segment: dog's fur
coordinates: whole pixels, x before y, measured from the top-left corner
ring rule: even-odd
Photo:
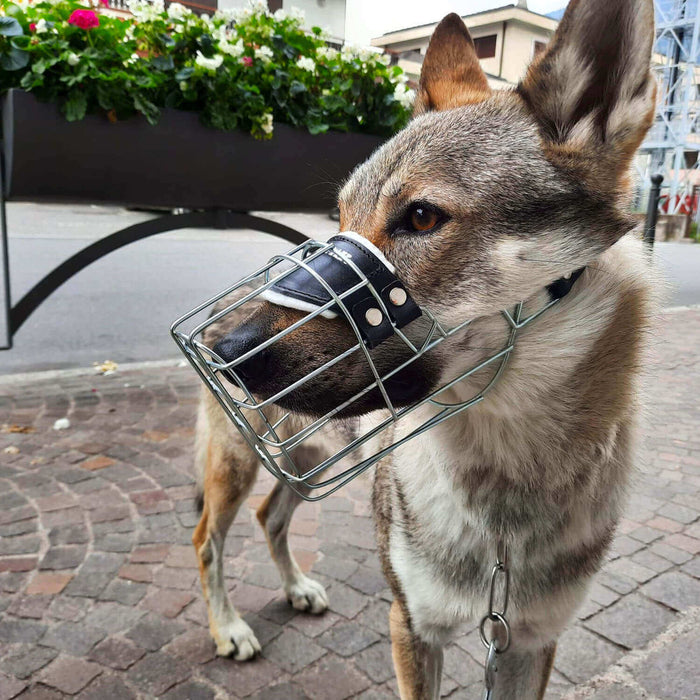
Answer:
[[[528,700],[544,696],[558,636],[573,615],[604,556],[618,521],[634,457],[639,369],[654,301],[645,258],[626,207],[630,162],[652,120],[656,87],[649,73],[654,18],[651,0],[572,0],[549,48],[515,91],[491,93],[461,18],[451,14],[437,26],[425,58],[413,122],[354,172],[340,194],[341,229],[361,232],[384,252],[416,300],[449,324],[476,317],[468,331],[427,354],[391,391],[404,403],[471,367],[504,343],[508,329],[499,311],[525,298],[527,313],[541,308],[548,300],[545,285],[584,264],[587,270],[558,305],[522,331],[507,369],[485,401],[410,442],[376,467],[373,500],[380,557],[394,596],[390,619],[394,662],[402,698],[439,698],[443,644],[462,621],[476,621],[486,610],[490,573],[499,539],[509,544],[512,646],[500,659],[495,699]],[[204,511],[194,536],[217,652],[246,660],[261,647],[227,599],[222,572],[223,537],[254,479],[258,464],[209,394],[204,395],[198,425],[197,459],[203,475]],[[318,317],[270,347],[275,359],[255,390],[265,396],[356,342],[345,322]],[[328,606],[322,587],[301,573],[287,546],[287,526],[299,499],[279,483],[257,512],[293,607],[319,613]],[[319,416],[372,381],[365,362],[348,360],[290,394],[286,407]],[[208,343],[244,327],[263,340],[302,317],[300,313],[263,302],[238,329],[235,319],[211,329]],[[442,211],[440,224],[428,233],[406,231],[405,212],[416,201]],[[494,370],[486,369],[451,389],[448,400],[465,400],[485,385]],[[390,339],[372,352],[381,373],[396,365],[401,347]],[[397,432],[409,431],[435,409],[423,407],[396,425]],[[310,444],[302,458],[315,465],[328,446]],[[379,395],[364,402],[363,412],[381,407]]]

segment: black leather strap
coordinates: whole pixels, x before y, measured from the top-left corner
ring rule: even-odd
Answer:
[[[351,260],[372,285],[386,306],[389,316],[380,311],[378,303],[366,285],[344,298],[343,302],[362,334],[363,339],[369,348],[375,347],[394,333],[394,327],[402,328],[420,316],[421,311],[399,279],[375,253],[353,238],[340,234],[328,240],[334,247],[310,261],[308,265],[339,295],[356,285],[361,280],[346,260]],[[272,291],[282,296],[315,306],[321,306],[332,299],[322,284],[304,268],[299,268],[273,285]],[[391,297],[392,291],[398,288],[403,291],[393,296],[402,302],[398,305]],[[369,319],[378,320],[377,310],[382,315],[378,325],[372,325]],[[336,303],[330,310],[341,313]]]
[[[585,267],[575,270],[569,277],[563,277],[549,284],[546,288],[553,300],[560,299],[567,295],[571,290],[575,283],[584,271]]]

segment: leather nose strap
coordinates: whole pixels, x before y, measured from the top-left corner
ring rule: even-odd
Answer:
[[[328,240],[334,246],[307,263],[331,288],[338,296],[357,284],[360,280],[348,261],[352,261],[380,296],[389,314],[388,318],[366,285],[344,298],[343,302],[359,329],[368,348],[374,348],[393,334],[394,327],[402,328],[420,316],[421,311],[404,286],[394,273],[393,267],[374,246],[356,233],[336,235]],[[276,304],[306,310],[320,307],[332,299],[325,287],[304,268],[298,268],[271,286],[271,295],[264,292],[261,296]],[[330,310],[343,315],[336,303]]]

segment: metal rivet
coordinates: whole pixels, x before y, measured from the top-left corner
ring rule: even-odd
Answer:
[[[407,300],[407,293],[403,288],[399,287],[394,287],[389,294],[389,298],[392,304],[396,306],[402,306]]]
[[[383,317],[381,310],[377,308],[371,308],[366,311],[365,316],[366,321],[369,325],[374,327],[378,326],[382,323]]]

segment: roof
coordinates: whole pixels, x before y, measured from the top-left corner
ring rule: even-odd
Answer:
[[[556,20],[552,18],[515,5],[508,5],[461,16],[467,26],[471,29],[481,26],[510,20],[532,25],[544,30],[554,32],[558,24]],[[384,46],[429,37],[437,26],[437,22],[406,28],[389,32],[380,37],[372,39],[371,44],[377,46]]]

